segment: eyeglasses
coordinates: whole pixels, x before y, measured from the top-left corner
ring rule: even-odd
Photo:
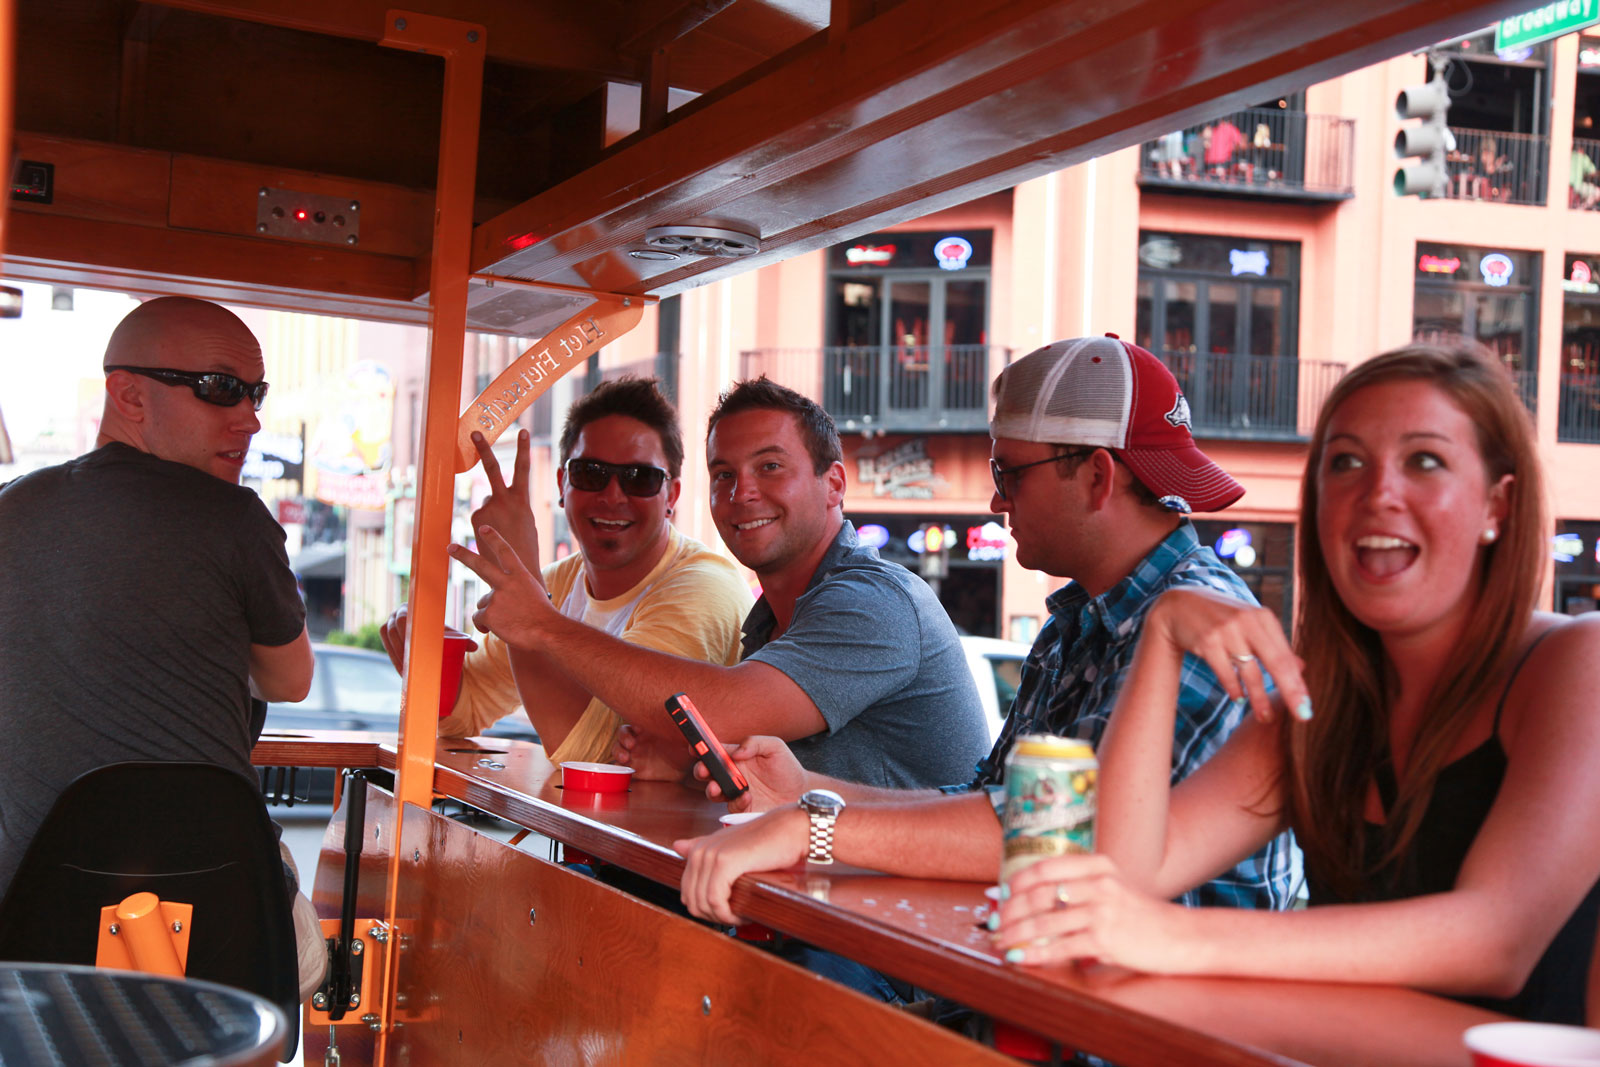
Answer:
[[[642,464],[614,464],[592,459],[571,458],[567,461],[566,468],[568,486],[586,492],[602,492],[615,476],[623,492],[629,496],[643,498],[654,496],[659,493],[669,473],[658,467]]]
[[[1074,449],[1068,449],[1050,457],[1008,468],[1002,468],[995,459],[990,458],[990,468],[996,492],[1001,500],[1010,500],[1005,484],[1005,478],[1035,466],[1071,459],[1080,458],[1091,454],[1098,449],[1094,447],[1083,447]]]
[[[123,371],[148,377],[169,385],[184,385],[189,387],[197,398],[207,403],[223,407],[232,407],[248,397],[254,409],[259,411],[270,386],[265,380],[248,383],[230,374],[218,372],[192,372],[163,368],[142,367],[127,365],[109,365],[103,369],[108,372]]]

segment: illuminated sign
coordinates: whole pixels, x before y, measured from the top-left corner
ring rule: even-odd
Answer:
[[[907,546],[914,554],[936,554],[947,549],[955,543],[955,531],[949,526],[940,527],[934,523],[911,532],[907,539]]]
[[[1551,548],[1552,556],[1557,562],[1568,563],[1574,562],[1583,552],[1583,542],[1581,536],[1575,533],[1562,533],[1555,535],[1552,539]],[[1600,541],[1597,541],[1597,552],[1600,552]]]
[[[1008,542],[1004,527],[990,520],[981,526],[968,527],[966,535],[967,559],[974,561],[998,561],[1004,558]]]
[[[1252,250],[1230,249],[1229,255],[1231,274],[1237,276],[1248,274],[1263,276],[1267,274],[1269,264],[1268,253],[1263,250]]]
[[[845,255],[847,263],[854,265],[887,265],[892,259],[896,250],[896,246],[892,244],[875,246],[856,245],[846,250]]]
[[[867,524],[858,528],[857,532],[859,541],[862,545],[876,549],[882,549],[890,539],[890,534],[886,527],[879,524]]]
[[[1241,547],[1249,546],[1252,542],[1252,536],[1248,530],[1241,528],[1235,528],[1225,531],[1215,542],[1214,549],[1217,555],[1222,558],[1232,558]]]
[[[1562,282],[1564,291],[1589,294],[1600,292],[1600,285],[1593,281],[1592,270],[1584,260],[1574,260],[1571,266],[1569,278]]]
[[[950,236],[937,241],[934,252],[941,269],[954,271],[964,269],[973,253],[973,248],[970,242],[958,236]]]
[[[1600,0],[1556,0],[1526,12],[1501,19],[1495,26],[1495,51],[1503,54],[1570,33],[1600,20]]]
[[[1508,284],[1514,272],[1514,265],[1509,256],[1501,253],[1491,253],[1482,257],[1479,268],[1484,281],[1491,286],[1500,287]]]
[[[1423,272],[1443,274],[1453,274],[1460,268],[1461,262],[1458,257],[1442,257],[1426,254],[1419,256],[1418,267]]]

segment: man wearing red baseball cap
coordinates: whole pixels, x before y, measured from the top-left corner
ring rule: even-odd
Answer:
[[[1195,446],[1187,403],[1170,371],[1150,353],[1112,335],[1054,342],[1010,364],[994,381],[991,467],[995,489],[991,509],[1007,516],[1019,562],[1028,568],[1073,579],[1045,599],[1050,617],[1032,647],[1003,733],[971,782],[937,791],[874,790],[805,772],[776,738],[750,738],[733,753],[753,788],[734,807],[778,810],[775,815],[675,846],[689,859],[682,882],[684,902],[697,916],[732,923],[728,890],[742,873],[832,859],[905,876],[990,880],[996,876],[1001,848],[1005,760],[1020,735],[1047,733],[1098,743],[1132,662],[1145,613],[1161,593],[1178,586],[1198,586],[1255,603],[1242,581],[1198,540],[1187,514],[1225,508],[1241,498],[1244,489]],[[1182,780],[1215,752],[1245,715],[1203,662],[1186,659],[1172,753],[1172,781]],[[1186,903],[1275,908],[1290,907],[1300,879],[1300,853],[1286,833],[1244,863],[1180,898]],[[832,790],[826,803],[816,801],[818,789]]]

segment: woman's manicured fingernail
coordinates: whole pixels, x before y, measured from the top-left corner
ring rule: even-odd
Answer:
[[[1007,951],[1004,956],[1005,961],[1009,963],[1019,963],[1023,961],[1024,957],[1024,953],[1022,949],[1018,948],[1012,948]]]
[[[999,912],[992,912],[989,916],[986,922],[989,930],[994,931],[999,929],[1001,920]]]
[[[1010,898],[1011,894],[1009,885],[1002,884],[999,888],[998,894],[1000,900],[1006,900]]]
[[[1312,702],[1309,696],[1303,696],[1300,700],[1294,707],[1293,712],[1296,718],[1302,722],[1311,720],[1313,716]]]

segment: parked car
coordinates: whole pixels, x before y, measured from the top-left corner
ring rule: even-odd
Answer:
[[[1030,648],[1027,644],[986,637],[963,635],[960,640],[975,681],[991,735],[991,741],[998,739],[1007,713],[1020,683],[1020,672]]]
[[[302,702],[269,702],[262,734],[289,734],[309,730],[353,730],[397,736],[402,685],[402,680],[386,654],[347,646],[314,644],[315,669],[310,693]],[[275,768],[262,768],[263,789],[270,802],[330,803],[333,791],[332,770],[295,768],[292,782]],[[497,723],[486,732],[486,736],[538,742],[538,734],[520,712]]]

